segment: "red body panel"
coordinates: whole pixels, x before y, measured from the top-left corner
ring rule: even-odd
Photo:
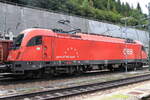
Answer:
[[[47,41],[44,41],[48,44],[47,47],[49,47],[49,51],[47,51],[47,53],[53,51],[52,60],[51,58],[49,59],[47,58],[48,62],[50,60],[56,61],[61,60],[116,60],[133,59],[141,59],[141,50],[140,45],[136,44],[126,43],[116,43],[100,41],[86,40],[77,39],[69,38],[56,38],[53,40],[53,44],[55,47],[50,50],[51,46],[50,48],[49,45],[51,43],[47,43]],[[125,53],[126,47],[128,51],[126,52],[130,52],[126,55]],[[46,37],[50,39],[53,37]]]

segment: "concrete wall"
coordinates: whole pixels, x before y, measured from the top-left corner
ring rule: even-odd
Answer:
[[[12,5],[8,4],[0,3],[0,33],[11,33],[11,32],[15,35],[16,35],[21,31],[28,28],[36,27],[49,28],[47,29],[57,28],[61,28],[65,30],[70,30],[73,28],[67,27],[68,26],[58,24],[57,21],[62,20],[70,20],[71,24],[71,26],[75,26],[73,27],[82,29],[83,32],[88,32],[93,33],[104,34],[119,37],[126,37],[131,38],[136,40],[140,40],[146,46],[148,46],[148,34],[147,32],[133,29],[126,29],[126,28],[111,24],[95,21],[82,18],[78,17],[65,15],[56,13],[39,10],[23,7]]]

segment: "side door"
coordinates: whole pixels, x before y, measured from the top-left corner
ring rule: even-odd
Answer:
[[[43,39],[43,55],[44,61],[52,61],[53,59],[52,60],[53,56],[53,50],[52,49],[54,40],[53,42],[53,38],[55,37],[48,36],[44,36]]]

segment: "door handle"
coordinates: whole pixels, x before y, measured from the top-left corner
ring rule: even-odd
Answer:
[[[47,50],[47,46],[44,46],[44,50]]]

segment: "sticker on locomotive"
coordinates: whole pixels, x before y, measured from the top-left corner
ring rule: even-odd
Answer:
[[[76,58],[76,56],[56,56],[56,58]]]
[[[65,52],[64,50],[64,54],[61,55],[63,56],[56,56],[56,58],[79,58],[79,53],[77,49],[72,47],[68,48],[66,48]]]
[[[124,49],[123,50],[123,54],[126,55],[132,55],[133,53],[133,49],[126,48]]]

